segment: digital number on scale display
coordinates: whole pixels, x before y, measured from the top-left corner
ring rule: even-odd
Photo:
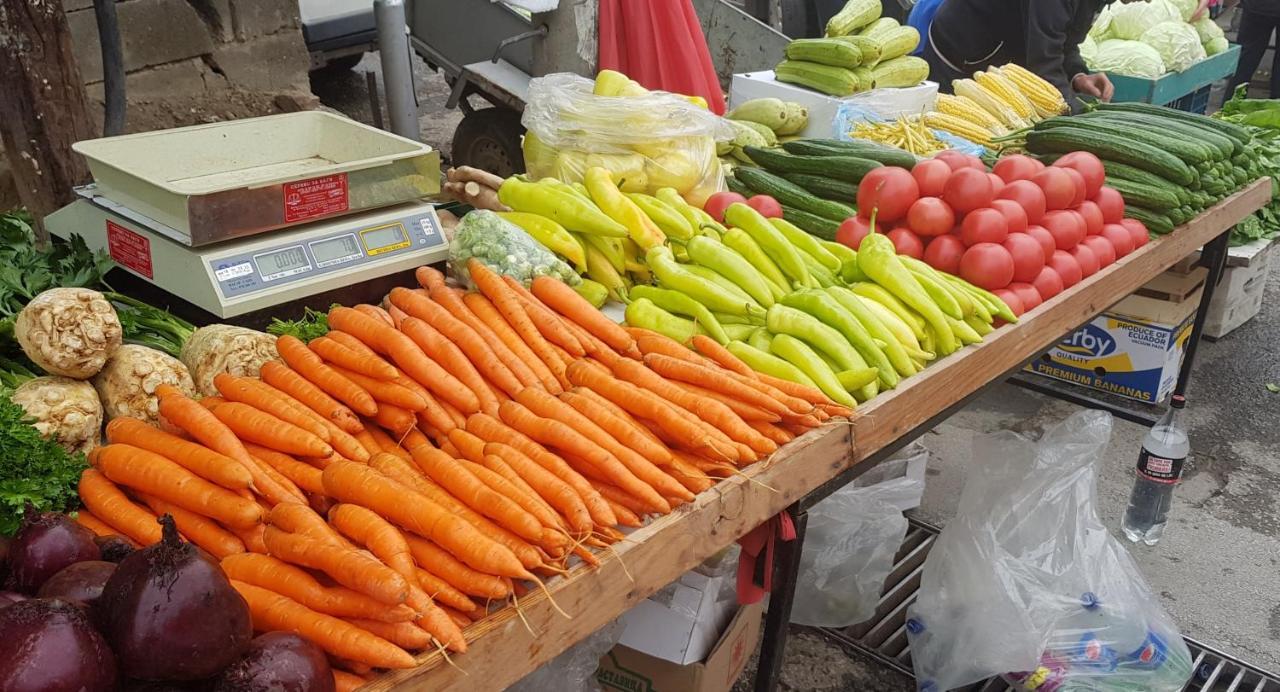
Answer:
[[[314,267],[303,246],[298,245],[253,256],[262,281],[269,282],[304,273],[316,268],[325,268],[358,260],[366,255],[373,256],[406,248],[412,243],[402,224],[396,223],[360,231],[358,239],[356,234],[351,233],[308,243],[315,262]],[[224,281],[232,276],[222,276],[228,270],[220,270],[219,279]]]
[[[359,259],[362,255],[361,247],[354,234],[348,234],[337,237],[311,243],[310,247],[318,267],[327,267]]]
[[[254,256],[263,281],[271,281],[303,273],[312,270],[311,263],[302,245],[298,245],[279,250]]]

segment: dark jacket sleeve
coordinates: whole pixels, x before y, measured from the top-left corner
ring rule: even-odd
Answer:
[[[1079,40],[1072,40],[1078,21],[1075,16],[1078,12],[1087,13],[1083,0],[1030,0],[1025,4],[1027,21],[1026,48],[1026,68],[1052,83],[1064,96],[1068,102],[1072,102],[1070,80],[1075,75],[1086,70],[1078,51]]]

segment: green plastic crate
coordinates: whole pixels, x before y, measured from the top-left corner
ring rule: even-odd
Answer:
[[[1158,79],[1152,79],[1108,74],[1115,88],[1112,102],[1141,102],[1162,105],[1169,104],[1187,95],[1192,94],[1218,80],[1226,78],[1234,74],[1240,53],[1240,46],[1233,44],[1225,51],[1197,63],[1183,72],[1166,74]]]

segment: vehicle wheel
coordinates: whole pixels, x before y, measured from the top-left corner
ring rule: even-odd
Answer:
[[[454,166],[467,165],[487,171],[504,178],[525,171],[521,143],[524,128],[520,122],[520,114],[513,110],[502,108],[485,108],[465,116],[455,131],[452,143],[451,161]]]
[[[364,57],[365,53],[356,53],[335,58],[326,62],[327,63],[316,71],[323,72],[336,73],[349,71],[355,68],[361,61]]]

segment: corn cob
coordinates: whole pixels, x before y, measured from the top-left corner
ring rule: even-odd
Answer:
[[[1051,84],[1032,72],[1018,65],[1011,63],[996,69],[1016,85],[1020,92],[1029,99],[1038,112],[1043,118],[1061,114],[1067,111],[1067,105],[1061,93]]]
[[[985,145],[990,144],[992,133],[983,127],[963,118],[945,113],[937,112],[930,112],[923,116],[925,124],[932,128],[938,129],[963,138],[975,143]]]
[[[1010,106],[997,98],[990,92],[983,89],[973,79],[958,79],[951,82],[955,95],[967,98],[985,110],[997,119],[1003,125],[1012,129],[1020,129],[1030,125],[1017,115]]]
[[[961,118],[987,130],[992,134],[997,135],[1003,134],[1007,131],[996,118],[978,105],[966,98],[948,94],[939,93],[936,98],[935,107],[937,112]]]
[[[980,87],[986,90],[1005,103],[1021,118],[1034,122],[1040,120],[1032,103],[1021,93],[1013,82],[995,70],[985,72],[979,71],[974,74],[974,79]]]

